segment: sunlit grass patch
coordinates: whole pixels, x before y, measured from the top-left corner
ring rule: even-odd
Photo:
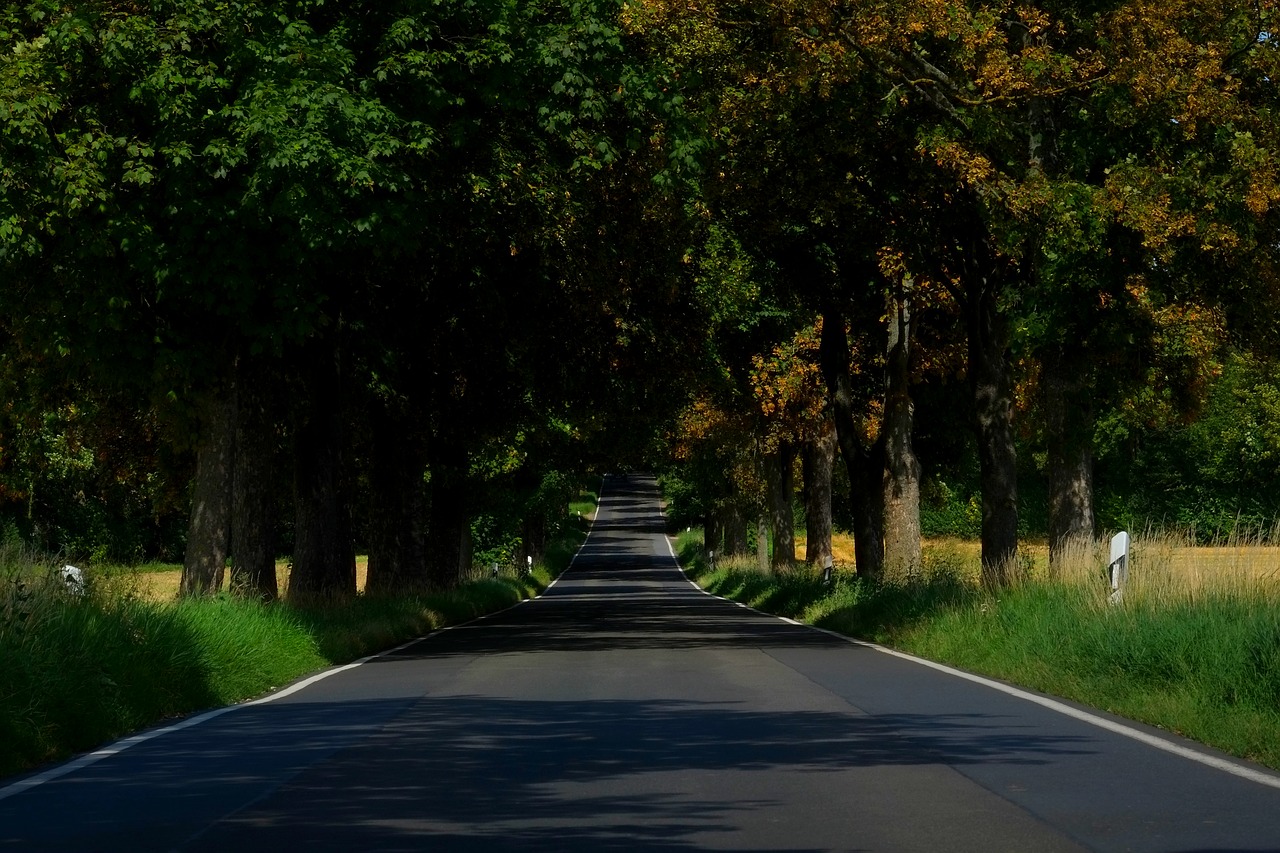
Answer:
[[[595,490],[579,490],[578,495],[569,502],[568,508],[570,515],[576,518],[579,517],[589,521],[594,518],[598,502],[598,495]]]

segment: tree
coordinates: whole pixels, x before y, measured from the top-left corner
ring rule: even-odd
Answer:
[[[410,411],[439,411],[423,458],[433,469],[435,533],[466,524],[443,517],[467,476],[465,408],[446,404],[457,384],[419,381],[426,375],[448,373],[458,360],[407,346],[399,371],[367,331],[380,319],[403,344],[415,326],[448,331],[463,317],[484,317],[532,271],[538,279],[525,304],[553,297],[574,259],[604,240],[578,223],[586,207],[564,199],[622,186],[636,176],[592,181],[628,150],[669,171],[668,148],[652,143],[671,105],[646,72],[624,63],[613,4],[393,4],[359,16],[307,0],[269,4],[162,4],[144,11],[95,3],[8,11],[6,35],[16,47],[5,61],[6,102],[19,105],[4,115],[4,263],[33,288],[52,270],[97,315],[71,314],[72,329],[52,326],[63,309],[56,293],[41,293],[20,332],[71,349],[85,365],[106,342],[98,318],[139,344],[119,374],[190,412],[209,412],[200,428],[211,472],[237,471],[239,475],[201,478],[220,497],[234,492],[233,511],[199,515],[189,546],[203,561],[218,564],[231,526],[246,585],[269,597],[263,527],[248,523],[262,502],[262,459],[281,430],[293,438],[300,520],[291,587],[307,594],[350,594],[353,574],[327,562],[350,547],[344,531],[352,448],[334,419],[343,398],[361,392],[353,383],[378,376],[395,381],[381,396],[406,401]],[[259,389],[274,384],[313,390],[312,403],[287,412],[262,406]],[[588,281],[602,304],[617,304],[637,278]],[[403,312],[369,311],[366,296],[391,290],[392,298],[373,301]],[[413,516],[411,477],[402,491],[402,524]],[[490,249],[493,257],[532,259],[472,265]],[[458,575],[455,562],[437,578],[447,584]],[[234,409],[244,416],[237,422],[214,414]],[[193,577],[187,589],[210,589]]]

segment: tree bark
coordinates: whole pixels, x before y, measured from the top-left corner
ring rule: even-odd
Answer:
[[[706,512],[704,518],[704,548],[708,553],[723,554],[722,543],[723,536],[719,523],[720,515],[718,510],[714,508]]]
[[[883,460],[879,442],[868,449],[863,443],[857,428],[861,414],[856,410],[849,369],[850,351],[843,319],[839,312],[829,309],[822,316],[823,327],[820,343],[820,360],[836,427],[837,441],[849,476],[854,520],[855,560],[858,574],[871,579],[880,578],[884,566],[882,487]]]
[[[722,515],[724,535],[724,556],[728,557],[744,555],[748,553],[748,528],[746,515],[736,497],[732,496],[722,511]]]
[[[791,570],[795,561],[795,548],[793,498],[794,493],[793,472],[794,448],[792,443],[780,442],[778,449],[766,458],[766,481],[769,497],[768,517],[772,538],[771,567],[775,570]]]
[[[721,508],[721,527],[723,531],[723,541],[724,555],[729,557],[746,555],[749,550],[748,517],[743,505],[741,494],[737,485],[730,476],[728,480],[728,494]]]
[[[806,443],[802,453],[802,469],[806,523],[806,563],[823,567],[826,559],[833,556],[832,541],[833,536],[832,501],[833,468],[837,447],[837,442],[834,424],[828,420],[818,438]]]
[[[1094,426],[1093,405],[1087,361],[1078,345],[1069,343],[1050,348],[1042,360],[1041,388],[1046,427],[1049,492],[1049,559],[1051,572],[1059,569],[1065,556],[1073,551],[1091,546],[1095,536],[1092,439]]]
[[[189,597],[214,594],[221,589],[229,547],[231,518],[236,416],[236,400],[234,384],[229,384],[211,394],[204,407],[197,450],[197,465],[182,575],[180,581],[180,596]]]
[[[467,578],[473,567],[474,559],[474,545],[469,518],[460,527],[460,537],[458,570],[460,578]]]
[[[465,458],[457,447],[443,440],[436,440],[434,446],[431,473],[430,508],[427,544],[427,568],[429,585],[435,589],[450,589],[457,586],[460,580],[463,528],[468,522],[465,500],[466,496],[465,470],[460,467],[459,459]],[[528,554],[528,533],[526,528],[522,541],[522,549]]]
[[[335,351],[314,353],[304,374],[308,401],[295,434],[295,471],[296,505],[295,544],[289,587],[289,598],[306,599],[348,598],[357,592],[350,515],[343,491],[343,427],[340,361]]]
[[[276,448],[274,438],[275,423],[268,374],[263,365],[242,355],[237,362],[237,380],[238,414],[235,431],[236,450],[235,454],[231,546],[232,559],[231,588],[237,593],[269,601],[277,598],[279,593],[275,563],[276,550],[275,531]]]
[[[757,523],[756,538],[756,551],[757,567],[763,574],[770,571],[769,549],[768,538],[769,521],[767,512],[761,514]]]
[[[542,509],[540,507],[530,509],[522,524],[522,540],[521,549],[524,556],[532,558],[534,563],[539,562],[545,555],[548,537],[546,519]]]
[[[425,449],[422,441],[416,440],[410,419],[393,406],[384,405],[376,412],[371,425],[369,541],[369,556],[366,591],[377,594],[397,594],[427,587],[426,549]]]
[[[899,577],[914,577],[921,568],[920,466],[912,445],[914,407],[910,392],[910,361],[911,317],[908,297],[900,291],[890,301],[885,404],[881,434],[884,440],[885,458],[883,486],[884,516],[885,573]]]
[[[851,481],[851,501],[853,513],[855,546],[855,564],[858,574],[869,579],[883,578],[884,564],[883,521],[883,443],[878,441],[867,450],[855,436],[854,461],[852,466],[846,465]]]
[[[990,275],[971,270],[966,281],[966,318],[968,329],[968,376],[974,404],[975,426],[979,455],[982,498],[981,542],[983,581],[991,587],[1006,586],[1014,579],[1017,565],[1018,525],[1017,463],[1012,420],[1013,405],[1007,348],[1008,335],[1006,325],[997,305],[997,288]]]
[[[769,531],[772,535],[773,544],[771,563],[773,569],[791,569],[796,560],[795,512],[791,505],[795,495],[795,476],[792,472],[795,460],[795,447],[789,442],[781,442],[776,450],[764,459],[765,479],[769,495]]]

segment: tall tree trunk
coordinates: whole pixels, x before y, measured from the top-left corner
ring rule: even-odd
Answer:
[[[886,573],[899,577],[911,577],[918,573],[921,565],[920,466],[912,445],[914,407],[910,392],[910,362],[911,316],[905,288],[890,299],[885,406],[881,431],[885,450],[884,481],[884,532]]]
[[[747,517],[736,495],[731,496],[728,502],[722,510],[724,537],[724,556],[729,557],[746,555],[748,551],[748,530]]]
[[[719,524],[720,514],[717,508],[711,508],[704,514],[704,549],[709,553],[713,552],[718,555],[723,553],[721,541],[723,537],[722,530]]]
[[[795,548],[793,498],[794,494],[793,471],[794,449],[792,443],[780,442],[778,449],[766,458],[766,482],[769,498],[768,514],[772,540],[771,568],[776,569],[790,570],[795,562]]]
[[[1007,351],[1008,335],[1006,325],[997,305],[998,290],[990,275],[970,270],[966,284],[965,310],[968,329],[968,375],[974,406],[982,498],[982,517],[981,528],[983,581],[991,587],[1005,586],[1015,578],[1018,541],[1018,503],[1016,454],[1012,420],[1013,403]]]
[[[460,577],[464,578],[468,577],[473,567],[474,559],[474,544],[471,531],[471,524],[464,521],[460,529],[459,559],[458,568]]]
[[[852,466],[846,465],[851,481],[851,502],[853,513],[855,545],[855,563],[858,574],[869,579],[883,578],[884,556],[883,529],[883,472],[884,464],[883,441],[878,441],[868,449],[855,437],[853,451],[856,455]]]
[[[834,418],[838,443],[849,476],[854,523],[855,558],[858,575],[873,579],[882,575],[884,565],[882,487],[883,462],[882,449],[878,443],[870,448],[864,446],[857,427],[862,415],[856,408],[849,369],[850,353],[843,317],[835,310],[829,309],[823,313],[820,358]]]
[[[522,536],[521,549],[523,556],[532,557],[534,563],[539,562],[545,555],[548,537],[546,519],[543,509],[540,507],[530,508],[522,524]]]
[[[745,556],[749,549],[748,518],[738,486],[730,476],[728,483],[728,494],[721,508],[721,527],[723,531],[723,540],[724,556]]]
[[[295,544],[289,590],[290,598],[339,598],[353,596],[357,590],[349,508],[345,500],[342,461],[343,451],[342,374],[336,351],[315,353],[305,372],[308,402],[295,434],[295,471],[296,505]]]
[[[1093,500],[1093,469],[1092,436],[1094,428],[1092,390],[1088,381],[1089,367],[1078,345],[1069,343],[1049,349],[1042,361],[1041,387],[1046,426],[1049,491],[1049,556],[1051,572],[1060,568],[1063,558],[1072,551],[1091,546],[1095,535]]]
[[[832,497],[833,469],[837,445],[834,423],[828,420],[824,424],[823,429],[819,437],[805,444],[802,453],[802,469],[806,523],[806,563],[823,567],[827,558],[833,556],[832,541],[833,536]]]
[[[232,555],[231,588],[238,593],[268,601],[276,599],[279,593],[275,564],[276,548],[275,535],[276,443],[274,439],[275,421],[268,375],[264,364],[243,355],[237,361],[237,379],[238,415],[235,432],[236,444],[235,456],[231,548]]]
[[[463,527],[469,523],[466,507],[466,471],[459,466],[460,450],[446,441],[438,440],[432,443],[434,459],[431,468],[431,490],[427,545],[427,564],[429,585],[436,589],[450,589],[457,586],[460,580]]]
[[[428,586],[425,543],[426,508],[424,476],[426,465],[424,443],[415,436],[411,418],[392,405],[379,407],[371,426],[371,445],[369,473],[370,499],[369,526],[369,556],[366,590],[376,594],[397,594]]]
[[[197,450],[197,465],[182,575],[180,581],[180,594],[185,597],[215,594],[221,589],[229,549],[235,440],[236,400],[234,385],[229,384],[211,394],[204,407]]]
[[[756,528],[756,549],[757,567],[762,573],[770,571],[768,536],[769,522],[767,511],[760,515]]]

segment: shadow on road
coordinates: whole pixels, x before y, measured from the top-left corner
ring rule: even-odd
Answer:
[[[991,762],[1038,764],[1053,756],[1081,751],[1073,738],[1009,736],[1006,722],[964,715],[857,717],[833,713],[760,713],[680,701],[523,702],[481,696],[422,699],[348,757],[339,756],[289,783],[260,809],[249,809],[226,824],[226,831],[252,830],[256,844],[278,837],[282,845],[317,837],[334,849],[417,850],[428,835],[434,849],[457,849],[478,844],[485,849],[588,851],[702,849],[687,842],[688,833],[717,833],[732,829],[733,812],[772,807],[772,801],[746,800],[729,807],[710,788],[705,795],[638,793],[627,788],[633,778],[704,770],[709,787],[726,771],[767,771],[785,767],[816,775],[869,766]],[[275,725],[270,708],[238,718],[236,728],[243,738],[256,742]],[[332,708],[315,707],[292,725],[333,726]],[[386,716],[383,711],[354,704],[343,706],[352,719]],[[196,849],[218,849],[221,830]],[[145,785],[148,779],[117,779],[118,785]],[[325,742],[325,732],[317,730],[307,740]]]
[[[102,762],[67,784],[104,792],[80,806],[75,832],[95,838],[94,849],[270,850],[283,849],[365,850],[678,851],[707,849],[707,838],[719,838],[714,849],[775,849],[749,843],[724,847],[724,840],[780,805],[751,781],[784,774],[829,784],[826,774],[850,774],[866,768],[985,765],[1035,766],[1096,749],[1089,737],[1053,736],[991,713],[869,714],[848,710],[759,710],[728,700],[595,698],[537,700],[508,696],[423,694],[421,659],[436,658],[464,670],[473,656],[559,654],[553,665],[572,666],[574,653],[740,649],[817,651],[838,646],[844,656],[878,653],[705,596],[685,582],[666,555],[651,481],[634,478],[602,500],[602,518],[574,566],[544,598],[488,619],[438,635],[356,670],[396,698],[282,702],[239,709],[191,733],[129,751],[130,761]],[[63,799],[29,797],[26,818],[44,834],[39,844],[0,836],[0,849],[77,849],[76,837],[58,821]],[[206,816],[226,816],[193,839]],[[727,796],[722,784],[747,785]],[[146,825],[145,839],[130,831]]]

